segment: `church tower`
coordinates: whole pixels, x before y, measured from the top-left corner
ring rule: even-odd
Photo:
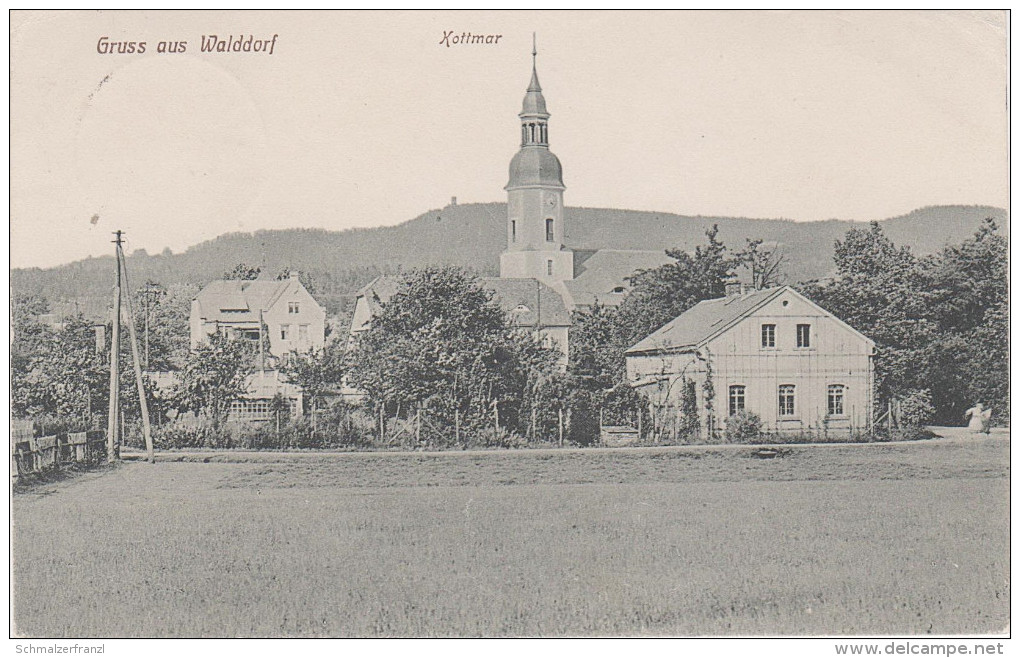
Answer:
[[[554,283],[573,279],[573,252],[563,245],[564,224],[562,167],[558,159],[549,149],[548,113],[538,78],[536,64],[537,50],[533,45],[533,71],[520,114],[521,126],[521,148],[511,161],[509,168],[509,181],[505,188],[508,196],[507,250],[500,257],[500,277],[505,278],[535,278],[547,283]]]

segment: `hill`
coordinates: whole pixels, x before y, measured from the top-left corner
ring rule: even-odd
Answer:
[[[342,312],[354,292],[377,275],[430,264],[450,264],[468,267],[486,275],[498,275],[499,256],[505,245],[505,203],[452,205],[428,212],[396,226],[351,230],[295,229],[226,234],[173,255],[169,250],[153,256],[139,249],[126,258],[133,288],[151,279],[167,286],[201,286],[242,262],[261,266],[264,274],[273,275],[294,267],[311,275],[316,294],[332,314]],[[575,207],[566,210],[567,244],[579,250],[604,248],[658,250],[674,247],[690,250],[703,242],[705,230],[718,223],[720,239],[730,248],[740,248],[748,237],[779,243],[786,257],[786,275],[791,282],[820,278],[831,272],[833,243],[860,222],[829,220],[820,222],[679,215],[669,213]],[[78,308],[93,318],[102,318],[112,291],[112,256],[87,259],[49,269],[16,269],[11,272],[11,293],[36,293],[60,306]],[[881,221],[884,230],[895,243],[908,246],[922,256],[969,237],[985,217],[994,217],[1005,234],[1008,230],[1006,210],[985,206],[935,206]]]

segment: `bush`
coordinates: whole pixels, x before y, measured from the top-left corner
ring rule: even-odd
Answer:
[[[927,389],[908,390],[899,401],[899,423],[907,427],[921,427],[929,423],[934,416],[935,411],[932,401],[931,391]]]
[[[741,411],[729,417],[726,423],[725,434],[725,438],[728,443],[748,443],[758,440],[762,432],[762,420],[757,414],[747,411]]]

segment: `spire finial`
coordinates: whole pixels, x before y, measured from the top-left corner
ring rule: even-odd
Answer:
[[[533,31],[533,49],[532,53],[533,59],[533,67],[532,78],[528,88],[528,92],[541,92],[541,88],[537,76],[537,67],[536,63],[537,59],[537,46],[536,35]]]

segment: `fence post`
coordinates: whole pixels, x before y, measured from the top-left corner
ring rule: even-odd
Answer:
[[[561,407],[558,411],[558,429],[559,447],[563,448],[564,442],[564,429],[563,414],[563,410]]]
[[[533,443],[536,439],[536,410],[534,406],[532,406],[531,415],[531,440]]]
[[[495,428],[495,432],[497,436],[499,433],[499,420],[498,401],[493,399],[494,420]]]
[[[421,406],[419,405],[416,411],[416,416],[415,437],[416,443],[420,445],[421,441],[420,437],[421,429]]]
[[[637,413],[637,421],[638,441],[642,440],[642,411],[639,406]]]
[[[460,440],[460,430],[459,413],[459,409],[455,408],[455,441],[459,446]]]

